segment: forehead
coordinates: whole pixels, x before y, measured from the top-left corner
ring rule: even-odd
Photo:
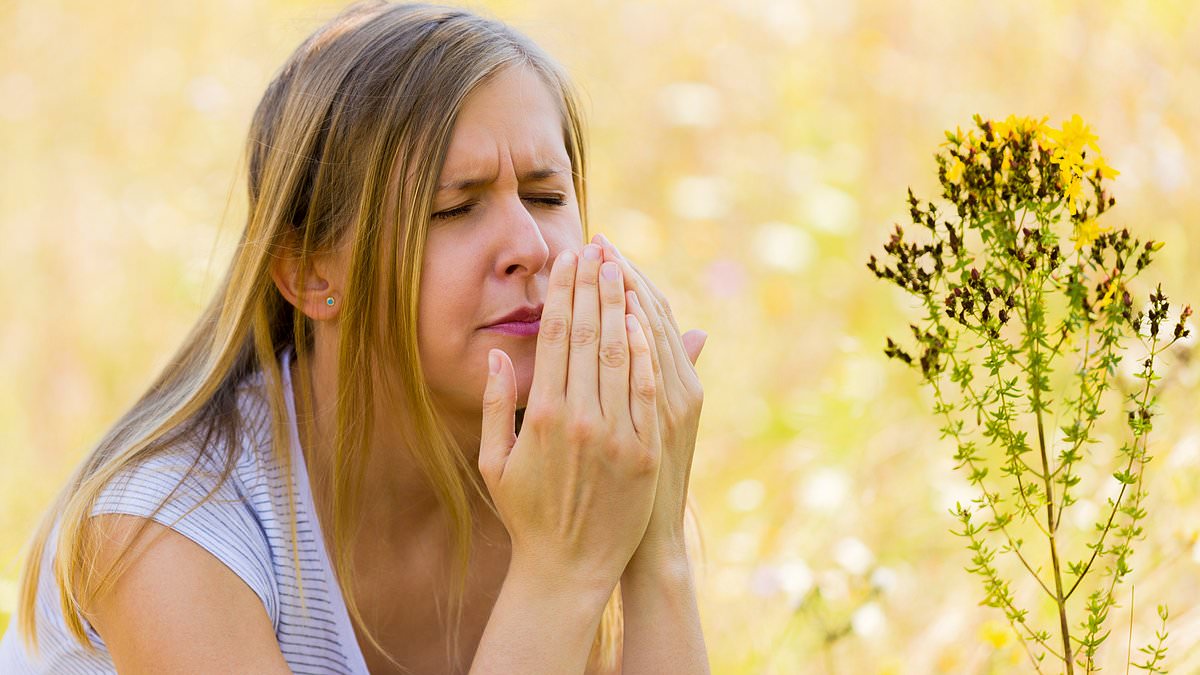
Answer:
[[[456,120],[442,173],[442,183],[481,173],[495,173],[498,160],[509,157],[518,170],[534,168],[555,167],[569,171],[570,165],[564,142],[564,122],[557,96],[539,75],[527,67],[508,67],[495,74],[472,91],[465,100]]]

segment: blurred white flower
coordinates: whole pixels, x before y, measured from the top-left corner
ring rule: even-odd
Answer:
[[[1166,461],[1168,467],[1177,469],[1187,467],[1195,466],[1200,459],[1200,433],[1193,431],[1182,437],[1170,451]]]
[[[733,485],[727,495],[727,502],[733,510],[743,512],[752,511],[762,504],[765,494],[765,489],[761,481],[754,479],[745,479]]]
[[[1096,523],[1100,513],[1100,507],[1094,500],[1087,498],[1082,498],[1070,506],[1069,510],[1072,523],[1078,528],[1090,531],[1093,525]]]
[[[851,626],[854,633],[862,637],[875,637],[883,633],[886,628],[886,617],[879,603],[871,602],[859,608],[851,617]]]
[[[802,560],[793,559],[782,562],[777,568],[777,572],[781,589],[788,597],[789,604],[793,607],[797,606],[814,586],[814,577],[812,571]]]
[[[898,580],[898,577],[895,571],[888,567],[880,566],[873,571],[870,578],[870,582],[873,587],[879,589],[882,593],[887,593],[894,589]]]
[[[720,92],[714,87],[707,84],[691,82],[677,82],[665,86],[660,90],[658,98],[661,112],[668,123],[677,126],[685,126],[708,128],[716,126],[721,119],[721,103]]]
[[[769,267],[788,272],[799,272],[806,268],[814,254],[816,247],[810,235],[795,225],[781,222],[769,222],[759,226],[753,240],[753,249],[757,258]]]
[[[801,198],[801,204],[807,225],[831,234],[847,234],[856,229],[858,214],[858,203],[848,194],[842,190],[825,184],[818,183],[811,186]]]
[[[754,595],[760,597],[770,597],[774,595],[782,589],[782,580],[777,566],[771,565],[761,565],[756,567],[751,576],[749,584],[750,592]]]
[[[866,572],[874,561],[874,553],[860,540],[853,537],[847,537],[838,541],[835,545],[833,553],[834,560],[844,569],[852,574],[860,575]]]
[[[813,472],[797,492],[798,499],[806,506],[812,509],[827,511],[833,511],[840,507],[845,501],[849,493],[850,483],[848,476],[841,470],[827,467],[819,469]]]
[[[765,27],[772,32],[783,42],[790,45],[798,45],[807,40],[810,33],[811,20],[807,10],[802,3],[791,0],[770,0],[762,5],[762,19]]]
[[[937,490],[939,498],[940,510],[944,513],[949,513],[955,508],[956,504],[960,504],[965,508],[974,509],[973,499],[979,496],[979,492],[964,480],[956,475],[941,480]]]

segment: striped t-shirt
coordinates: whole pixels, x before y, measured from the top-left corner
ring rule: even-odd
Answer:
[[[366,675],[368,671],[356,640],[340,588],[336,584],[313,505],[303,455],[299,447],[289,365],[292,353],[288,348],[281,359],[290,430],[299,568],[294,564],[284,468],[272,455],[270,415],[261,371],[251,375],[238,388],[238,405],[248,432],[242,435],[236,469],[207,502],[187,513],[218,481],[221,465],[212,452],[205,453],[200,465],[153,518],[200,545],[236,573],[260,598],[272,622],[281,651],[293,673]],[[116,672],[105,642],[84,619],[85,630],[97,653],[89,654],[67,632],[51,567],[55,539],[53,534],[43,557],[37,600],[39,659],[32,658],[16,630],[20,618],[14,615],[0,645],[0,673],[98,674]],[[179,450],[153,457],[120,474],[102,493],[91,513],[120,513],[147,517],[164,500],[195,460],[192,451]],[[298,576],[303,582],[303,604],[299,592]]]

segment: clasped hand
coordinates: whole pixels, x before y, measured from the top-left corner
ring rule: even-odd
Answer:
[[[591,247],[602,252],[597,258],[565,252],[554,262],[539,331],[533,380],[520,435],[515,434],[516,383],[511,359],[501,350],[493,350],[489,360],[494,359],[485,392],[479,468],[513,544],[513,564],[609,589],[619,575],[685,569],[684,520],[687,491],[703,395],[695,364],[707,335],[698,329],[681,335],[667,300],[655,286],[605,238],[597,234]]]

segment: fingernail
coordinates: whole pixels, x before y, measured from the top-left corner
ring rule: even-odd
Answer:
[[[489,352],[489,374],[494,375],[498,373],[500,369],[500,360],[498,356],[495,352]]]
[[[601,267],[601,274],[605,279],[614,280],[618,278],[618,268],[616,264],[612,262],[605,262]]]
[[[558,264],[567,265],[567,266],[575,264],[575,256],[574,252],[570,250],[566,250],[561,253],[558,258]]]
[[[593,244],[590,244],[584,247],[584,258],[591,261],[599,260],[601,256],[601,248]]]
[[[622,257],[620,252],[618,248],[609,240],[602,234],[598,235],[604,244],[612,248],[613,251],[620,257]]]

